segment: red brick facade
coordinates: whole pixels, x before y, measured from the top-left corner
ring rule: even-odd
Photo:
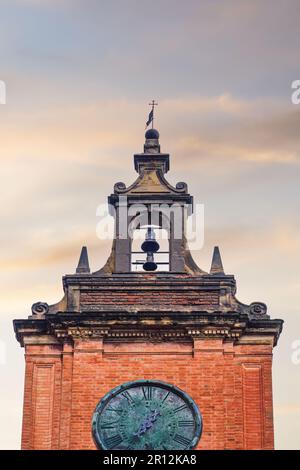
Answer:
[[[79,339],[74,341],[74,347],[67,343],[52,345],[27,345],[26,350],[26,372],[22,445],[23,449],[95,449],[91,433],[91,418],[96,405],[101,397],[112,388],[124,382],[142,378],[157,379],[177,385],[192,396],[200,408],[203,415],[204,427],[199,449],[272,449],[274,445],[271,372],[272,358],[272,347],[267,345],[237,345],[217,339],[195,339],[193,343],[153,342],[122,343],[104,342],[100,340]]]
[[[95,310],[108,305],[142,305],[146,304],[171,305],[175,304],[180,305],[193,306],[197,305],[206,306],[217,306],[219,303],[219,295],[218,291],[205,292],[199,292],[198,290],[185,292],[185,291],[178,292],[174,291],[149,290],[143,291],[141,286],[139,291],[135,290],[114,291],[113,297],[111,291],[93,292],[95,291],[85,291],[81,293],[80,300],[83,309],[91,309]]]
[[[90,273],[87,249],[83,246],[76,273],[63,277],[64,297],[59,303],[50,306],[44,302],[33,303],[32,314],[28,318],[14,321],[17,340],[25,347],[26,365],[22,449],[95,449],[92,437],[92,416],[98,402],[113,388],[129,381],[144,379],[160,380],[175,385],[191,396],[200,408],[203,418],[203,432],[198,449],[273,449],[274,443],[272,396],[272,349],[277,344],[283,321],[270,319],[266,305],[260,302],[245,305],[235,297],[236,287],[234,276],[225,274],[219,250],[215,247],[209,274],[196,265],[186,243],[186,214],[192,211],[192,198],[185,183],[177,183],[175,187],[166,181],[165,174],[169,169],[169,155],[160,152],[159,133],[153,129],[146,131],[144,153],[134,155],[135,168],[139,175],[136,181],[128,187],[123,183],[117,183],[109,200],[115,219],[115,237],[110,255],[104,267],[94,273]],[[132,239],[120,229],[125,195],[127,209],[141,203],[146,207],[147,235],[140,254],[144,271],[136,272],[132,269]],[[158,245],[155,249],[151,217],[153,203],[156,209],[161,204],[170,208],[176,205],[178,214],[182,216],[177,224],[174,213],[170,215],[168,233],[168,265],[163,272],[149,272],[156,268]],[[128,209],[125,218],[125,224],[136,222]],[[160,228],[166,217],[165,212],[156,220]]]

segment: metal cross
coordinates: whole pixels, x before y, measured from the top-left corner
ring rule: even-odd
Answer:
[[[152,102],[148,104],[150,105],[148,106],[152,106],[153,117],[152,120],[152,128],[153,130],[154,120],[154,106],[158,105],[159,104],[154,101],[156,100],[152,100]]]

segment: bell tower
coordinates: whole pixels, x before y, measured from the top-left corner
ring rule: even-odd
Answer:
[[[25,351],[26,362],[22,440],[22,449],[171,449],[272,449],[274,445],[272,390],[272,351],[282,331],[282,320],[271,319],[264,303],[256,301],[247,306],[236,298],[236,282],[233,275],[225,273],[219,249],[215,246],[210,270],[206,272],[196,265],[189,250],[186,239],[187,221],[193,211],[193,200],[185,183],[180,182],[174,187],[165,179],[170,163],[169,155],[161,152],[158,130],[148,129],[145,135],[144,153],[134,154],[134,167],[138,175],[134,183],[128,187],[123,183],[116,183],[108,200],[111,214],[115,220],[115,230],[111,253],[103,267],[94,273],[90,272],[87,248],[83,246],[75,273],[63,276],[63,299],[54,305],[36,301],[28,318],[14,321],[15,336]]]
[[[159,134],[156,129],[148,129],[145,135],[144,153],[134,155],[134,166],[139,176],[131,186],[127,187],[121,182],[115,184],[114,193],[109,198],[110,205],[115,209],[116,225],[116,242],[115,272],[130,272],[133,263],[132,250],[132,233],[134,228],[164,227],[167,232],[169,249],[168,258],[164,264],[168,271],[185,273],[188,269],[187,262],[187,249],[185,239],[185,229],[187,216],[191,214],[193,198],[188,192],[186,183],[180,182],[174,187],[165,179],[165,175],[169,170],[169,154],[160,153]],[[154,229],[147,231],[147,237],[155,237]],[[154,252],[148,252],[148,258],[152,260]],[[126,212],[129,218],[126,219]]]

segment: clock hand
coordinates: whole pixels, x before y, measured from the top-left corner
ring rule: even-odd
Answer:
[[[142,423],[140,427],[136,433],[134,433],[134,436],[142,437],[140,436],[145,433],[148,429],[152,428],[152,427],[157,419],[161,414],[159,411],[155,410],[150,414],[151,415],[146,416],[145,420]]]

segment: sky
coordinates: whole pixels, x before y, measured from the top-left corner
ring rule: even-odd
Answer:
[[[238,289],[237,296],[244,304],[259,300],[267,303],[270,317],[285,319],[284,330],[274,353],[273,377],[276,449],[300,449],[300,365],[293,361],[293,347],[300,341],[299,280],[300,226],[299,208],[300,146],[300,106],[291,103],[292,81],[300,79],[299,62],[300,47],[299,28],[300,3],[296,0],[188,0],[184,2],[175,0],[0,0],[0,79],[6,83],[6,104],[0,104],[0,154],[1,182],[0,205],[1,228],[0,235],[0,367],[1,375],[0,400],[0,449],[16,449],[20,447],[23,390],[24,352],[14,338],[12,319],[28,317],[32,303],[40,300],[55,304],[62,296],[61,275],[74,272],[82,245],[88,245],[91,268],[96,271],[105,261],[110,251],[110,241],[99,240],[96,235],[96,209],[112,191],[115,182],[132,183],[135,178],[132,155],[143,150],[145,122],[149,111],[148,103],[154,98],[158,101],[155,125],[159,130],[162,151],[172,154],[169,182],[186,181],[195,201],[205,206],[205,242],[202,249],[192,254],[202,269],[208,270],[214,245],[220,246],[225,271],[236,276]]]

